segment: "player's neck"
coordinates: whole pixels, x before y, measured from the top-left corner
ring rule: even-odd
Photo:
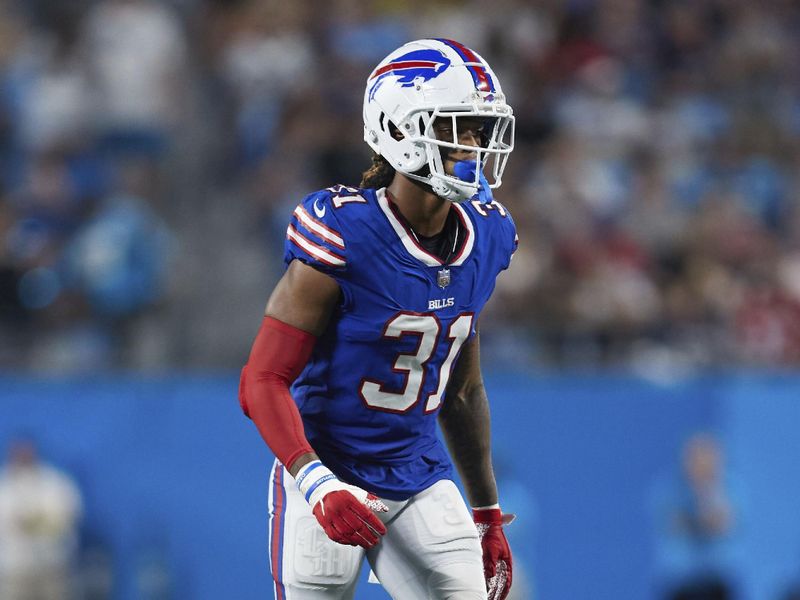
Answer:
[[[451,203],[440,198],[402,175],[397,174],[391,184],[387,187],[387,191],[400,212],[414,231],[419,235],[426,237],[431,237],[441,232],[444,228]]]

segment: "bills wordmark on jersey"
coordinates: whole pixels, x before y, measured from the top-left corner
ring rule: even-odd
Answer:
[[[438,299],[432,299],[428,301],[428,310],[438,310],[451,307],[455,305],[455,297],[448,297],[450,298]]]

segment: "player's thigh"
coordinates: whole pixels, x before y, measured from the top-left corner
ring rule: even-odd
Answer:
[[[453,481],[443,480],[412,498],[403,511],[389,524],[387,532],[379,546],[367,552],[374,571],[384,587],[395,600],[418,600],[424,598],[462,600],[486,600],[481,548],[476,529],[469,512]]]
[[[269,510],[269,551],[275,598],[280,600],[353,599],[363,554],[362,548],[338,544],[329,539],[311,511],[310,507],[297,489],[294,480],[285,468],[276,461],[270,477]]]

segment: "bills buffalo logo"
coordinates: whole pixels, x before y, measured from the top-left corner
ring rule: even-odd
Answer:
[[[441,74],[450,65],[450,61],[441,51],[430,49],[424,49],[410,52],[395,58],[387,64],[375,70],[369,79],[373,82],[369,94],[369,99],[372,100],[376,92],[387,77],[394,77],[401,87],[411,87],[420,79],[424,82],[431,80]]]

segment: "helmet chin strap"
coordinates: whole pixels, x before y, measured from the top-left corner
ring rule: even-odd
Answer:
[[[441,198],[451,202],[459,203],[468,201],[476,195],[477,191],[474,186],[466,182],[462,184],[449,181],[433,174],[428,171],[423,175],[419,175],[420,171],[427,171],[427,169],[422,169],[414,173],[409,173],[397,170],[409,179],[425,188]]]
[[[464,182],[457,181],[453,181],[452,178],[447,178],[436,172],[430,172],[427,174],[426,181],[436,195],[446,200],[458,203],[468,201],[474,197],[478,191],[475,185],[473,184],[457,170],[455,174],[457,178]],[[445,164],[452,150],[444,148],[440,148],[441,165]],[[464,160],[456,163],[457,168],[463,166]],[[472,161],[473,174],[475,168],[475,162]]]
[[[469,200],[475,195],[476,191],[472,185],[467,184],[461,185],[438,178],[432,176],[430,185],[437,196],[452,202],[465,202]]]

